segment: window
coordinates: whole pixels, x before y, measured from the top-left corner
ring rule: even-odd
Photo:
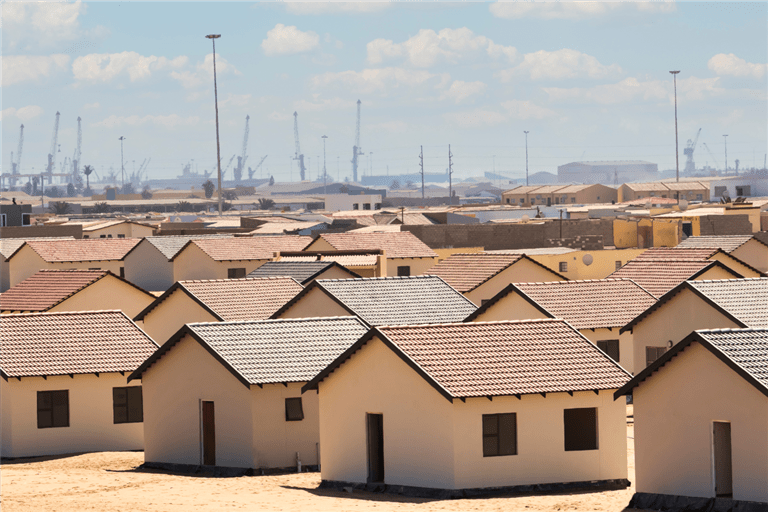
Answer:
[[[701,201],[703,200],[703,194],[697,194],[696,196],[696,200]]]
[[[300,421],[304,419],[301,396],[294,398],[285,398],[285,405],[286,421]]]
[[[524,198],[520,198],[519,202],[520,202],[521,205],[524,204]]]
[[[363,203],[363,210],[371,210],[371,204],[369,203]]]
[[[619,340],[602,340],[597,342],[597,346],[610,357],[615,361],[618,362],[620,357],[619,348]]]
[[[22,213],[22,225],[30,225],[31,223],[31,214],[27,213]]]
[[[724,195],[728,195],[726,186],[715,186],[714,189],[714,193],[715,197],[723,197]]]
[[[88,235],[83,235],[84,240],[85,239],[89,239],[91,237]]]
[[[510,204],[510,198],[506,198],[506,203],[509,204]]]
[[[409,276],[411,275],[410,270],[410,266],[398,266],[397,269],[397,276]]]
[[[532,205],[536,204],[535,203],[535,199],[533,198],[531,198],[530,203]]]
[[[125,238],[125,234],[119,234],[118,233],[117,238]]]
[[[381,203],[375,203],[375,210],[380,210],[381,208]]]
[[[113,388],[113,416],[115,424],[124,423],[138,423],[143,422],[143,411],[142,386],[133,386],[131,387],[119,387]]]
[[[0,214],[0,227],[6,227],[7,225],[7,215],[5,214]]]
[[[231,279],[235,279],[244,278],[246,275],[245,268],[229,268],[228,271],[228,278]]]
[[[517,455],[516,413],[482,415],[482,421],[483,447],[483,456],[486,457],[510,455]]]
[[[359,210],[359,204],[357,203],[353,203],[352,208],[354,210]]]
[[[59,390],[57,391],[37,391],[37,424],[39,429],[44,428],[48,428],[69,427],[69,413],[68,390]]]
[[[102,234],[101,236],[100,234],[100,238],[106,238],[106,235]]]
[[[736,195],[744,197],[745,196],[749,196],[751,191],[751,187],[749,186],[737,186],[736,189]]]
[[[597,408],[564,409],[564,445],[565,451],[573,451],[594,450],[598,449],[597,414]]]
[[[615,263],[615,270],[619,270],[622,266],[622,262],[620,260],[616,260]]]
[[[124,267],[120,267],[119,270],[119,275],[121,278],[125,278],[125,269]]]
[[[567,262],[559,262],[559,272],[567,272],[568,270],[568,266]]]
[[[575,195],[574,197],[571,197],[571,203],[575,203],[576,201]]]
[[[646,366],[648,366],[660,357],[667,351],[667,347],[652,347],[648,346],[650,347],[646,347]]]

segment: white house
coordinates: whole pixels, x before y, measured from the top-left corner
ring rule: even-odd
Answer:
[[[306,393],[319,389],[322,486],[380,488],[429,495],[457,495],[502,489],[506,492],[548,490],[623,488],[627,485],[626,405],[613,400],[613,392],[629,381],[629,374],[563,320],[546,320],[375,327],[302,388]]]
[[[12,458],[98,451],[139,450],[143,448],[143,426],[142,389],[139,383],[126,384],[126,375],[134,370],[157,349],[157,345],[120,311],[97,311],[8,315],[2,316],[2,349],[0,353],[0,392],[2,457]]]

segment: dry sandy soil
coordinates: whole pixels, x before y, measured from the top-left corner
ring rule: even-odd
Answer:
[[[625,508],[634,492],[634,488],[611,492],[517,497],[502,497],[448,500],[428,500],[357,491],[350,493],[316,489],[320,482],[319,473],[287,474],[283,475],[221,478],[172,474],[165,472],[135,469],[143,462],[143,452],[106,452],[53,458],[18,460],[2,465],[0,476],[1,504],[3,512],[39,511],[175,511],[202,510],[298,511],[502,511],[632,511]],[[633,426],[629,424],[628,429],[629,480],[634,481]]]

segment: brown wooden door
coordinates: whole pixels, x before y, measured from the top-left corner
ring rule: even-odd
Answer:
[[[383,414],[366,414],[368,450],[368,482],[384,482],[384,463],[383,440]]]
[[[203,465],[212,466],[216,464],[215,449],[215,425],[214,402],[210,401],[202,401],[202,408],[203,450]]]
[[[726,422],[713,422],[713,443],[715,482],[715,492],[717,497],[731,497],[733,493],[732,470],[731,424]]]

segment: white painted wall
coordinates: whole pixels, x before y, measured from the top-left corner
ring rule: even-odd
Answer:
[[[156,307],[149,312],[139,324],[146,333],[160,345],[164,344],[168,339],[187,323],[204,322],[214,322],[218,320],[180,289],[177,289]]]
[[[113,387],[137,386],[138,382],[126,383],[126,377],[116,373],[97,376],[91,374],[70,376],[25,377],[19,381],[15,379],[0,380],[0,401],[2,405],[2,457],[23,457],[99,451],[139,450],[143,448],[143,423],[114,424],[113,407]],[[37,429],[37,391],[69,390],[69,405],[70,427]]]

